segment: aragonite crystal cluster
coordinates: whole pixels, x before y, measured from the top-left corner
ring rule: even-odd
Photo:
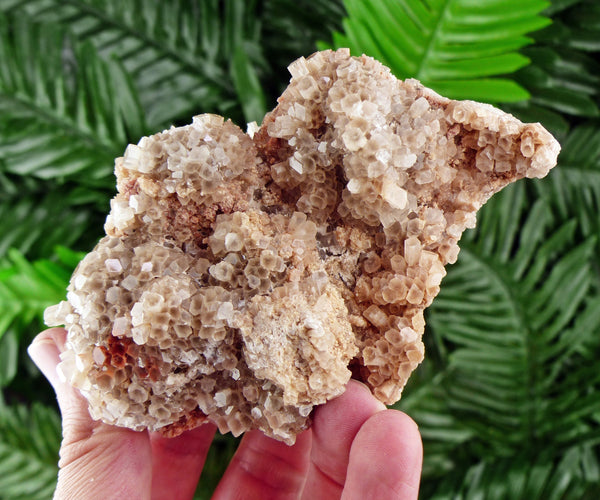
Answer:
[[[414,80],[398,81],[387,68],[369,57],[352,58],[347,50],[320,52],[290,64],[291,83],[260,127],[250,124],[248,133],[215,115],[196,116],[191,125],[170,129],[132,144],[116,162],[118,189],[105,225],[107,234],[79,265],[71,280],[66,301],[47,309],[46,323],[68,328],[68,347],[59,369],[88,399],[92,416],[108,423],[174,435],[207,420],[236,435],[253,428],[290,444],[310,422],[311,409],[342,393],[351,375],[367,384],[378,399],[387,404],[397,401],[409,376],[423,358],[424,310],[438,293],[446,264],[456,261],[461,233],[475,224],[475,213],[494,192],[521,177],[543,177],[555,163],[560,146],[539,124],[526,124],[486,104],[446,100]]]

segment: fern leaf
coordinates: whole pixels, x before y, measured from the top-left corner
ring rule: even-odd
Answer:
[[[8,331],[0,339],[0,387],[6,387],[13,379],[17,372],[19,342],[15,331]],[[2,328],[1,323],[0,328]]]
[[[530,95],[514,81],[498,76],[512,73],[528,64],[528,59],[516,51],[532,41],[524,35],[548,25],[549,19],[539,15],[547,4],[541,0],[510,1],[510,9],[501,1],[479,2],[468,0],[401,0],[385,0],[379,3],[372,0],[345,0],[348,17],[344,22],[344,32],[334,34],[334,47],[348,46],[355,55],[367,54],[386,64],[400,78],[415,77],[426,85],[451,98],[462,99],[466,98],[497,102],[520,101]]]
[[[539,182],[535,183],[535,189],[537,194],[547,200],[555,213],[562,219],[577,218],[582,232],[585,236],[600,234],[600,219],[599,215],[600,199],[600,128],[597,121],[590,121],[580,125],[574,129],[563,142],[558,167],[552,170],[548,177]]]
[[[101,60],[91,45],[87,44],[77,48],[70,45],[63,32],[54,25],[31,22],[27,16],[0,14],[0,150],[0,166],[3,172],[15,175],[65,181],[71,179],[85,185],[107,187],[114,184],[112,173],[114,157],[122,152],[130,136],[138,137],[145,127],[140,109],[127,76],[118,62]]]
[[[532,94],[531,105],[549,109],[557,113],[581,117],[596,117],[600,115],[600,111],[596,102],[599,96],[600,80],[600,66],[592,57],[575,50],[554,45],[549,47],[539,46],[523,50],[532,61],[532,65],[519,72],[516,77]]]
[[[520,253],[516,259],[503,262],[504,248],[518,246],[518,240],[499,227],[493,247],[480,240],[473,246],[465,242],[460,266],[464,271],[457,276],[460,288],[454,285],[454,277],[450,272],[444,289],[432,309],[430,322],[444,340],[453,344],[454,348],[448,357],[449,368],[456,370],[453,377],[456,382],[450,390],[454,408],[460,411],[469,408],[474,419],[490,443],[494,443],[494,434],[500,433],[503,425],[511,426],[517,417],[532,436],[539,432],[537,406],[549,395],[540,387],[549,374],[542,367],[561,360],[567,367],[570,359],[559,352],[563,335],[569,336],[569,327],[579,314],[589,313],[596,301],[590,301],[592,277],[589,261],[595,241],[591,240],[567,252],[566,248],[573,239],[573,229],[567,225],[562,238],[552,238],[532,226],[520,233],[520,239],[530,244],[535,237],[535,251],[530,254],[529,266],[526,254]],[[467,297],[482,297],[481,301],[493,305],[481,310],[459,304]],[[515,446],[526,436],[505,429],[508,435],[503,445]],[[466,276],[486,276],[475,282],[463,281]],[[594,404],[600,404],[600,397],[593,397]],[[503,378],[502,386],[494,381],[499,377]],[[477,408],[475,416],[471,411],[475,404]],[[487,230],[485,240],[491,236]],[[538,272],[541,265],[544,272]]]
[[[410,415],[419,425],[419,429],[425,445],[426,456],[423,465],[423,477],[428,481],[451,473],[456,466],[453,456],[475,437],[474,430],[462,424],[460,420],[453,415],[448,407],[447,399],[440,383],[443,377],[436,376],[425,381],[415,381],[415,376],[433,366],[432,353],[428,353],[428,358],[412,377],[401,401],[398,406]],[[432,336],[432,332],[427,332]]]
[[[573,5],[582,2],[582,0],[551,0],[550,4],[545,11],[545,15],[546,14],[550,16],[553,16],[567,9]]]
[[[45,308],[64,299],[65,290],[74,267],[83,255],[60,247],[56,252],[57,258],[53,260],[43,259],[30,262],[15,249],[9,250],[7,258],[0,260],[0,309],[4,312],[0,318],[0,387],[6,387],[14,381],[18,366],[19,352],[25,334],[38,330],[42,323],[43,312]],[[29,341],[30,337],[25,335],[25,342]]]
[[[563,458],[555,462],[549,461],[547,455],[533,456],[525,450],[514,456],[483,460],[472,466],[463,474],[450,474],[439,484],[432,488],[430,484],[423,483],[423,497],[433,500],[494,499],[528,500],[533,499],[557,500],[568,499],[594,499],[600,494],[600,488],[593,470],[585,470],[590,459],[595,461],[593,446],[581,445],[567,449]]]
[[[217,0],[208,0],[201,2],[145,0],[83,0],[68,2],[57,0],[14,1],[4,1],[4,11],[23,10],[32,18],[68,27],[80,42],[87,41],[95,46],[103,59],[117,58],[134,81],[151,130],[156,130],[200,111],[236,115],[237,100],[232,78],[227,69],[236,48],[245,46],[250,54],[261,54],[258,40],[260,30],[254,4],[236,0],[223,5]],[[255,59],[251,62],[260,68],[259,61]]]
[[[567,41],[570,47],[577,48],[586,51],[596,51],[600,50],[600,44],[597,37],[600,26],[600,5],[592,0],[581,0],[565,13],[565,24],[578,28],[572,30],[573,39]]]
[[[560,137],[564,137],[568,131],[567,117],[595,117],[600,116],[599,100],[600,96],[600,67],[594,53],[600,50],[600,11],[596,1],[581,0],[577,2],[556,2],[552,3],[553,24],[533,35],[536,42],[534,46],[525,48],[522,52],[531,59],[531,64],[516,73],[515,78],[532,96],[531,100],[509,109],[527,121],[540,121]]]
[[[58,453],[60,442],[60,420],[55,410],[35,403],[29,410],[23,406],[4,407],[0,411],[0,499],[5,500],[21,499],[36,500],[45,500],[51,497],[56,485]]]
[[[231,63],[230,70],[236,90],[240,98],[245,118],[248,122],[256,121],[257,123],[261,123],[266,111],[266,106],[264,94],[262,91],[261,84],[253,67],[249,62],[246,52],[242,47],[237,47],[234,51],[234,55]]]
[[[103,192],[65,186],[58,190],[48,183],[34,183],[31,187],[23,186],[15,192],[5,190],[0,196],[0,258],[4,257],[10,248],[14,248],[29,258],[38,258],[51,255],[56,245],[75,246],[84,249],[90,249],[101,233],[108,202],[108,195]],[[0,180],[0,189],[4,186]]]
[[[41,319],[44,309],[48,306],[58,302],[64,298],[65,290],[73,268],[69,266],[72,262],[56,262],[46,259],[42,259],[30,262],[14,249],[8,252],[8,258],[0,272],[0,309],[4,310],[0,323],[0,338],[18,318],[25,326],[37,319]]]
[[[338,31],[342,28],[342,20],[346,13],[343,4],[342,0],[270,0],[264,3],[264,19],[269,21],[264,23],[264,30],[263,43],[266,53],[274,68],[285,68],[293,60],[300,56],[306,56],[315,51],[317,47],[316,40],[322,40],[330,38],[332,33]],[[277,86],[275,90],[278,96],[282,91]],[[283,80],[280,84],[287,81]]]
[[[210,500],[213,496],[215,490],[234,454],[240,442],[241,438],[235,438],[230,434],[223,435],[217,432],[208,452],[207,458],[202,473],[202,479],[199,483],[194,496],[194,500]]]
[[[436,375],[419,388],[414,396],[409,389],[400,405],[415,416],[425,440],[425,484],[431,498],[513,498],[549,498],[548,493],[559,487],[551,474],[565,473],[562,457],[585,442],[595,442],[600,436],[595,420],[600,411],[600,374],[595,368],[600,328],[600,298],[592,263],[596,242],[593,237],[578,243],[580,229],[575,219],[562,219],[543,198],[529,205],[526,184],[520,183],[504,190],[489,201],[480,213],[478,228],[464,235],[458,263],[449,269],[440,293],[428,311],[428,347]],[[505,457],[519,457],[525,442],[528,450],[514,470]],[[513,496],[506,480],[507,474],[514,474],[520,485]],[[600,466],[596,451],[588,456],[592,469]],[[573,475],[570,488],[578,481]],[[592,485],[584,484],[583,492]]]
[[[326,37],[332,29],[338,28],[343,8],[340,0],[271,0],[257,2],[206,0],[201,2],[145,0],[75,0],[67,2],[60,0],[0,0],[0,10],[63,27],[71,32],[78,43],[88,42],[93,44],[101,58],[108,60],[114,58],[120,62],[133,82],[146,116],[149,131],[155,131],[180,121],[188,122],[191,115],[201,112],[214,112],[225,115],[240,123],[257,119],[257,112],[246,104],[250,93],[250,102],[268,102],[271,107],[288,78],[285,68],[291,60],[314,51],[316,37]],[[240,76],[254,75],[263,84],[250,87],[239,86]],[[237,64],[230,65],[238,51]],[[247,58],[242,62],[240,50]],[[269,97],[264,94],[263,87],[269,91]]]

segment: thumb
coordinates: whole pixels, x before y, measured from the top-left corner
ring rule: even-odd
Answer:
[[[56,390],[58,385],[61,383],[56,368],[60,360],[60,353],[65,350],[66,332],[63,328],[53,328],[44,331],[36,336],[32,343],[28,348],[28,354],[32,360]]]
[[[83,498],[92,500],[110,498],[126,498],[133,499],[150,498],[151,472],[151,448],[147,432],[136,432],[95,421],[91,418],[85,398],[65,380],[57,370],[61,353],[65,351],[66,333],[65,329],[53,328],[40,333],[28,348],[28,354],[53,387],[56,393],[62,416],[63,436],[60,453],[58,484],[54,499]]]
[[[50,383],[55,391],[63,420],[63,435],[65,442],[76,441],[89,434],[97,424],[90,416],[87,407],[87,402],[83,396],[67,382],[61,372],[57,369],[60,362],[60,354],[66,350],[66,341],[67,331],[61,328],[52,328],[40,333],[33,341],[28,350],[29,356]]]

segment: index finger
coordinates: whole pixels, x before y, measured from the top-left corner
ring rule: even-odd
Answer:
[[[207,454],[215,433],[216,427],[213,423],[205,423],[176,437],[167,438],[158,433],[150,433],[150,439],[152,454],[152,498],[157,500],[162,499],[181,499],[192,498],[196,489],[206,458]]]

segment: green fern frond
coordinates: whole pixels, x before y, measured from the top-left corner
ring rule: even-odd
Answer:
[[[52,255],[56,245],[73,246],[83,249],[90,249],[101,235],[104,215],[108,209],[107,193],[70,186],[62,186],[60,190],[54,189],[46,183],[38,183],[29,188],[23,185],[17,193],[4,190],[0,195],[0,258],[4,257],[10,248],[14,248],[31,259]],[[0,180],[0,190],[4,187]]]
[[[572,499],[589,500],[598,498],[600,490],[597,465],[593,445],[579,445],[566,450],[557,463],[548,459],[547,455],[535,456],[525,450],[515,456],[484,460],[472,466],[464,473],[448,474],[440,484],[434,485],[423,483],[422,496],[431,500],[469,500],[476,499],[495,500],[529,500],[533,499],[556,500]]]
[[[18,369],[19,349],[19,341],[17,332],[14,330],[8,330],[0,339],[0,388],[6,387],[15,377]]]
[[[517,51],[532,41],[524,35],[548,25],[550,21],[539,14],[548,4],[542,0],[527,0],[516,2],[493,1],[479,2],[471,0],[383,0],[344,0],[349,17],[344,20],[344,33],[334,33],[334,47],[349,47],[356,56],[364,53],[377,59],[391,68],[398,78],[414,77],[447,97],[461,99],[466,98],[491,102],[521,101],[530,95],[512,79],[498,77],[509,74],[528,64],[528,59]]]
[[[477,488],[492,488],[495,479],[487,477],[480,483],[472,474],[500,464],[519,476],[524,485],[533,480],[534,467],[558,468],[563,455],[583,442],[600,443],[597,418],[600,413],[600,373],[595,367],[600,329],[600,299],[592,259],[596,242],[593,237],[579,243],[580,229],[575,219],[563,221],[543,198],[530,205],[526,184],[518,183],[492,198],[480,212],[478,228],[463,235],[458,263],[449,269],[440,293],[428,311],[428,363],[434,363],[436,375],[413,394],[408,389],[400,406],[415,416],[425,440],[425,485],[439,493],[435,498],[480,498],[489,498],[490,490],[468,489],[467,484],[478,484]],[[527,450],[521,466],[513,470],[504,458],[518,456]],[[538,495],[549,486],[544,483],[530,486]],[[510,496],[505,492],[497,498],[535,498],[531,496]],[[600,458],[594,454],[594,467],[600,467]]]
[[[74,47],[56,25],[31,22],[29,18],[16,13],[12,15],[0,15],[0,131],[0,167],[3,172],[15,175],[57,180],[61,183],[72,178],[80,184],[95,186],[114,186],[112,173],[115,156],[121,154],[130,137],[139,137],[145,129],[142,113],[126,73],[118,62],[102,60],[90,44]]]
[[[423,440],[426,446],[426,458],[423,464],[423,476],[428,479],[441,477],[452,472],[456,465],[454,459],[464,445],[472,440],[476,435],[474,430],[462,425],[461,421],[450,411],[442,384],[444,372],[436,372],[435,363],[432,358],[433,353],[428,352],[426,361],[410,379],[402,400],[397,406],[410,415],[419,425],[419,429]],[[435,375],[427,380],[416,380],[423,371],[430,371]]]
[[[300,56],[307,56],[317,49],[316,41],[330,39],[331,33],[342,30],[342,20],[346,15],[342,0],[269,0],[264,3],[264,19],[268,20],[264,25],[264,33],[263,42],[268,57],[274,68],[286,68],[292,61]],[[283,89],[276,88],[278,96]],[[283,83],[287,84],[287,74],[286,79]]]
[[[31,334],[37,332],[42,325],[43,312],[45,308],[64,299],[66,288],[73,270],[84,254],[61,247],[56,247],[54,260],[42,259],[30,262],[14,248],[10,250],[7,257],[0,260],[0,309],[3,313],[0,317],[0,387],[5,387],[12,383],[18,367],[19,353],[23,346],[22,340],[26,343],[31,340]]]
[[[545,9],[544,13],[549,16],[554,16],[559,13],[560,13],[574,5],[582,2],[584,0],[550,0],[550,5]]]
[[[578,28],[571,31],[572,39],[565,40],[569,47],[585,51],[596,52],[600,50],[600,41],[598,38],[598,33],[600,29],[600,5],[593,0],[580,0],[574,7],[566,12],[565,19],[565,24]]]
[[[210,500],[217,486],[241,441],[241,437],[235,438],[230,434],[223,435],[217,432],[208,452],[207,458],[202,473],[202,478],[198,485],[194,496],[194,500]]]
[[[254,72],[256,67],[265,69],[266,63],[261,58],[259,39],[260,31],[255,2],[206,0],[202,2],[146,0],[81,0],[65,2],[61,0],[36,0],[24,1],[5,0],[0,5],[3,11],[23,10],[32,18],[68,27],[78,40],[92,42],[103,59],[117,58],[134,81],[151,130],[157,130],[199,112],[217,112],[238,118],[235,109],[238,103],[232,78],[227,69],[236,49],[244,48],[253,64],[246,66],[245,72]]]
[[[56,485],[58,454],[60,443],[60,420],[55,410],[35,403],[30,409],[20,406],[4,407],[0,409],[0,499],[5,500],[25,499],[30,500],[46,500],[52,497]]]
[[[230,70],[235,88],[240,100],[246,121],[261,123],[266,111],[266,104],[262,86],[254,69],[248,58],[246,51],[243,47],[237,47],[234,51],[233,58],[230,65]]]
[[[548,217],[544,220],[540,215],[549,213],[549,207],[540,201],[529,210],[529,215],[517,233],[511,234],[511,224],[497,225],[494,231],[479,232],[483,237],[464,242],[460,265],[449,274],[445,290],[432,308],[430,322],[441,342],[452,347],[447,359],[449,370],[453,372],[449,396],[452,400],[451,407],[460,412],[468,409],[471,414],[464,417],[479,428],[479,438],[498,448],[518,447],[524,438],[546,447],[551,446],[561,437],[555,426],[548,429],[544,422],[558,422],[563,416],[549,414],[548,405],[568,376],[568,368],[575,358],[594,355],[581,349],[600,329],[600,318],[593,316],[597,321],[591,329],[576,336],[572,330],[578,317],[592,315],[599,301],[592,294],[593,275],[590,260],[595,242],[591,240],[572,248],[576,226],[571,221],[555,230]],[[592,403],[600,411],[600,394],[586,395],[583,388],[578,400]],[[518,204],[516,196],[510,191],[504,198]],[[588,384],[600,383],[600,374],[588,379]],[[510,434],[500,443],[494,438],[503,432]],[[493,203],[486,213],[499,213]],[[467,304],[460,305],[467,296],[472,297]],[[477,280],[465,279],[469,276],[479,276]],[[515,425],[521,426],[520,432],[516,432]],[[546,429],[553,435],[544,435]]]
[[[563,142],[558,166],[552,170],[546,178],[534,184],[537,195],[544,198],[562,220],[577,218],[581,230],[584,236],[600,234],[600,124],[596,121],[589,121],[573,129]]]
[[[30,262],[17,251],[13,249],[8,252],[8,258],[1,262],[0,271],[0,309],[4,312],[0,318],[0,338],[17,319],[23,325],[28,325],[35,319],[41,319],[44,309],[48,306],[56,303],[64,299],[66,287],[74,267],[74,261],[82,257],[82,254],[74,253],[64,249],[58,254],[59,260],[53,261],[46,259],[42,259]]]
[[[594,117],[600,115],[596,100],[599,96],[600,80],[600,65],[592,58],[580,52],[563,47],[557,46],[551,48],[539,46],[524,49],[523,53],[531,59],[532,65],[524,69],[516,75],[517,80],[523,84],[531,92],[533,104],[552,109],[564,115],[569,115],[587,117]]]
[[[568,129],[567,117],[600,117],[600,66],[594,53],[600,50],[600,10],[596,1],[581,0],[573,5],[568,5],[553,14],[553,25],[534,34],[535,46],[524,48],[522,52],[531,59],[531,64],[516,73],[515,79],[530,92],[532,100],[510,109],[527,121],[539,121],[560,136],[564,136]]]

